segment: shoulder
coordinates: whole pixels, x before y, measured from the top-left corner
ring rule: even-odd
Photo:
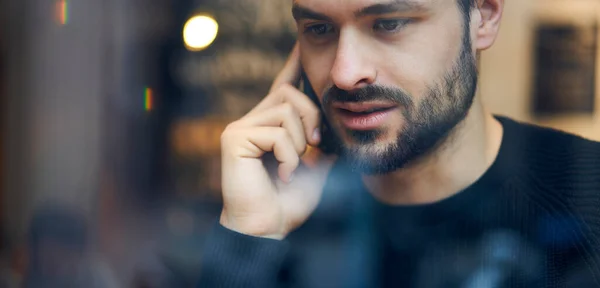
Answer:
[[[522,123],[506,118],[498,117],[505,128],[505,137],[510,137],[511,164],[514,169],[512,187],[526,193],[529,199],[545,208],[546,212],[557,217],[574,217],[580,225],[572,228],[585,235],[585,253],[589,259],[594,259],[594,269],[600,276],[600,143],[558,130],[535,125]]]
[[[502,117],[497,117],[504,127],[505,137],[511,138],[504,142],[510,142],[511,148],[510,150],[515,161],[524,166],[530,171],[541,177],[557,177],[564,176],[575,177],[582,181],[581,176],[585,176],[589,180],[595,179],[600,189],[600,142],[593,141],[579,136],[562,131],[546,127],[520,122]]]
[[[563,150],[573,148],[590,148],[594,149],[595,154],[600,154],[600,142],[593,141],[574,134],[551,128],[518,121],[505,117],[498,116],[497,118],[502,124],[509,136],[521,136],[521,143],[531,145],[536,144],[540,144],[544,147],[552,149],[549,150]],[[568,147],[575,145],[579,147]]]
[[[578,214],[587,225],[593,225],[600,242],[600,186],[600,143],[558,130],[519,122],[505,118],[498,118],[505,128],[506,143],[510,146],[509,154],[513,178],[512,184],[514,188],[526,192],[529,198],[551,210],[556,212],[560,211]]]
[[[511,171],[514,185],[525,189],[531,197],[547,203],[557,203],[565,209],[582,207],[588,204],[600,206],[600,143],[558,130],[519,122],[505,118],[498,117],[499,121],[503,124],[506,138],[503,142],[510,148],[505,149],[505,157],[509,157],[508,166]],[[600,207],[589,213],[596,213],[600,218]]]

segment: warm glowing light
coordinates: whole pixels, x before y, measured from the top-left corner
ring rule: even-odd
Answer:
[[[61,25],[65,25],[67,24],[69,19],[69,15],[68,0],[58,0],[56,4],[56,12],[58,21]]]
[[[147,111],[151,111],[153,108],[153,96],[151,88],[146,87],[145,90],[145,95],[144,99],[145,105],[145,110]]]
[[[203,16],[199,15],[193,17],[188,20],[184,26],[183,33],[183,38],[186,46],[189,50],[194,51],[198,51],[206,48],[212,44],[216,38],[218,33],[218,24],[215,19],[208,16]]]

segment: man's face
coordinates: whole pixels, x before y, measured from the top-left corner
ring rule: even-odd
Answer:
[[[297,20],[302,63],[303,68],[322,104],[324,113],[340,145],[340,151],[359,172],[370,174],[384,174],[397,170],[435,149],[466,116],[472,104],[476,89],[477,75],[475,55],[470,41],[471,37],[465,17],[456,0],[294,0],[294,16]]]

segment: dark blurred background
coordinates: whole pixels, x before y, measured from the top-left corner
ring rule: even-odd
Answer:
[[[99,287],[192,287],[197,278],[203,236],[219,213],[220,189],[219,135],[226,124],[247,112],[263,97],[294,43],[296,27],[290,13],[291,1],[273,0],[3,0],[0,6],[0,237],[0,287],[35,287],[35,282],[45,278],[61,281],[58,276],[77,270],[79,283],[93,283]],[[493,112],[521,120],[558,128],[600,141],[599,40],[600,1],[592,0],[507,1],[501,36],[492,50],[483,53],[480,67],[481,79],[479,91]]]

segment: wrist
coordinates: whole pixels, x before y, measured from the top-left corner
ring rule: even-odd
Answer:
[[[219,224],[225,228],[234,232],[253,237],[269,239],[276,240],[283,240],[287,237],[287,233],[272,233],[272,229],[267,228],[263,225],[236,225],[238,221],[233,220],[230,216],[229,218],[224,210],[220,217]]]

